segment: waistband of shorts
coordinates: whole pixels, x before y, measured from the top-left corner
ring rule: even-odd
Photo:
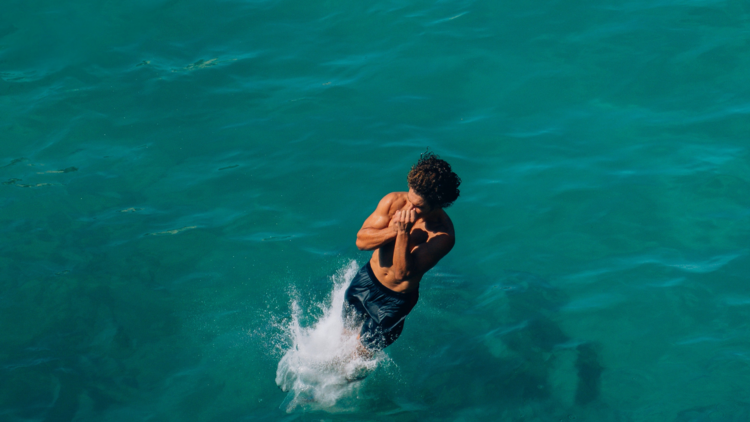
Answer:
[[[410,292],[402,293],[394,291],[388,288],[381,283],[375,275],[371,267],[370,261],[367,261],[365,267],[369,277],[375,286],[383,293],[392,297],[402,299],[411,299],[418,295],[420,291],[416,290]]]

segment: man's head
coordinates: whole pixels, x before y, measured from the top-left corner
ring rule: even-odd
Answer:
[[[461,180],[451,169],[451,165],[429,151],[421,155],[417,163],[412,168],[407,177],[409,188],[408,198],[418,214],[426,214],[437,208],[448,208],[460,195],[459,187]]]

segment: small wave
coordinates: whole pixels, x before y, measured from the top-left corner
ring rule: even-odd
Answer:
[[[345,291],[358,269],[357,263],[352,261],[332,276],[333,289],[328,302],[319,305],[324,314],[309,327],[303,327],[300,322],[305,312],[299,305],[297,300],[292,301],[292,320],[283,330],[289,345],[278,365],[276,376],[276,383],[282,390],[289,393],[279,408],[288,412],[296,410],[324,410],[330,412],[352,411],[356,408],[355,400],[363,379],[377,367],[378,363],[384,360],[386,356],[382,351],[370,359],[364,358],[356,353],[359,343],[356,332],[345,332],[341,314]]]

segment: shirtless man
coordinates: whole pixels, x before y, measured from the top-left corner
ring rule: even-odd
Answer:
[[[356,246],[361,250],[373,250],[372,258],[356,274],[346,292],[343,311],[345,326],[348,330],[355,330],[361,325],[359,339],[362,346],[361,354],[367,356],[392,344],[402,332],[405,317],[417,303],[419,284],[424,274],[433,267],[453,248],[455,241],[453,224],[444,210],[458,198],[461,180],[451,169],[450,164],[429,152],[422,155],[416,165],[412,167],[407,179],[409,192],[394,192],[387,195],[380,201],[376,209],[365,221],[357,236]]]

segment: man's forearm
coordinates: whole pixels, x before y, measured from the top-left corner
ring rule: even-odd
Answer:
[[[384,229],[363,229],[358,232],[356,244],[359,250],[375,250],[388,243],[393,241],[396,237],[396,232],[388,226]]]
[[[410,237],[408,232],[399,230],[397,234],[395,242],[392,270],[397,281],[401,281],[405,279],[410,275],[411,265],[411,257],[409,245],[409,241]]]

